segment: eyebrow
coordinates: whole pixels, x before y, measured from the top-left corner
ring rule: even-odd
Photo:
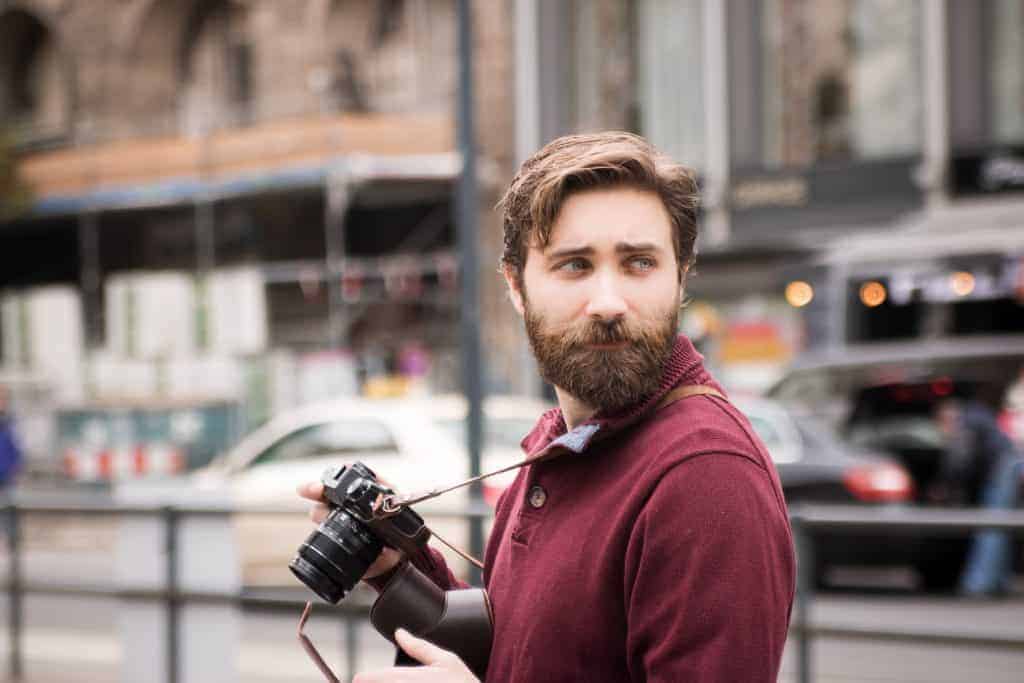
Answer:
[[[615,245],[615,253],[627,253],[658,252],[662,251],[662,247],[650,242],[634,243],[620,242]],[[546,256],[550,259],[555,259],[576,256],[587,256],[595,253],[595,249],[590,246],[579,247],[554,250]]]

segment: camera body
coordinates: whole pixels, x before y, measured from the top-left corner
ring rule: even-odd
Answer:
[[[395,493],[380,482],[372,471],[360,462],[347,467],[330,468],[323,474],[324,498],[332,510],[299,548],[289,567],[295,576],[325,601],[336,604],[349,592],[379,555],[385,544],[412,557],[425,547],[432,533],[419,515],[405,504],[392,511],[383,510],[385,498]],[[443,591],[408,561],[397,567],[371,609],[371,623],[386,638],[393,641],[395,630],[400,627],[456,653],[480,679],[485,677],[493,635],[493,614],[486,590],[477,588]],[[399,661],[404,664],[415,663],[399,651]]]
[[[353,588],[386,545],[410,556],[425,547],[431,533],[421,516],[405,505],[393,514],[383,514],[380,509],[381,502],[394,491],[380,483],[373,471],[361,462],[353,465],[327,469],[322,476],[325,500],[332,509],[327,516],[299,548],[289,567],[294,575],[325,601],[336,604]]]

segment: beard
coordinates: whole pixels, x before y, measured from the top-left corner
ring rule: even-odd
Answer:
[[[549,326],[541,314],[532,309],[524,296],[526,332],[543,378],[603,414],[610,414],[639,403],[659,389],[666,361],[674,349],[678,320],[678,297],[675,306],[646,325],[630,325],[621,319],[607,321],[593,320],[557,327]],[[600,349],[590,346],[625,343],[622,348]]]

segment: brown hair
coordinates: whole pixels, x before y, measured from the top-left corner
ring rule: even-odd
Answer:
[[[645,139],[632,133],[611,131],[605,132],[564,136],[553,140],[523,163],[497,207],[502,213],[504,234],[503,267],[510,268],[520,284],[530,242],[542,248],[548,244],[552,227],[565,200],[574,192],[601,187],[630,186],[655,192],[662,200],[673,224],[673,241],[681,280],[693,262],[697,225],[698,188],[692,171],[661,154]]]

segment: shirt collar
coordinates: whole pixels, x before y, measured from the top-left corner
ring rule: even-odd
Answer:
[[[534,428],[522,441],[521,446],[532,459],[553,447],[560,447],[575,453],[582,453],[595,439],[604,438],[629,426],[657,408],[662,399],[676,386],[693,384],[708,385],[721,389],[703,366],[703,358],[685,335],[678,335],[672,352],[666,362],[658,389],[638,403],[608,414],[600,413],[578,425],[572,430],[568,431],[561,409],[556,407],[542,414]]]

